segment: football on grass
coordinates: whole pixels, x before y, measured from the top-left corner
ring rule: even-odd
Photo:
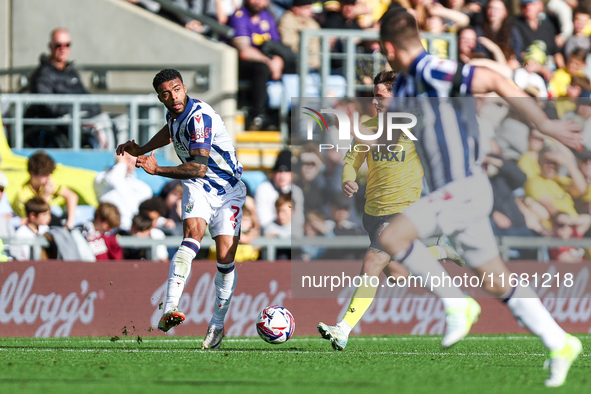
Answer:
[[[264,341],[273,344],[278,344],[285,343],[292,336],[295,329],[295,321],[291,313],[286,308],[279,306],[270,306],[261,311],[257,319],[256,328],[259,335]]]

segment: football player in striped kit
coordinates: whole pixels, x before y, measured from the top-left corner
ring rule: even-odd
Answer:
[[[342,173],[342,190],[347,197],[351,197],[360,189],[356,181],[358,169],[366,161],[368,167],[363,224],[370,237],[370,245],[364,257],[364,264],[372,265],[389,262],[384,271],[388,279],[409,276],[410,272],[425,279],[427,274],[448,277],[447,273],[443,267],[437,264],[429,265],[424,262],[412,266],[406,267],[395,261],[391,260],[391,256],[382,250],[378,240],[383,229],[388,226],[391,219],[420,198],[423,178],[423,169],[413,142],[403,134],[398,141],[400,149],[395,152],[373,149],[367,152],[355,149],[356,143],[347,153]],[[453,287],[433,287],[432,292],[440,298],[446,313],[446,323],[442,346],[449,347],[465,337],[467,333],[465,322],[465,312],[463,308],[455,308],[455,299],[464,296],[460,289]],[[358,288],[353,295],[346,313],[336,326],[347,334],[357,325],[368,307],[373,302],[376,292],[374,287],[366,283]],[[382,71],[374,79],[374,96],[373,103],[378,113],[383,113],[388,109],[396,73],[392,71]],[[466,263],[456,252],[444,234],[438,240],[437,245],[427,248],[437,260],[451,260],[461,267]],[[327,339],[331,339],[330,327],[321,321],[318,325],[319,332]],[[362,124],[374,131],[379,125],[378,117],[373,117]],[[472,313],[477,316],[480,312],[480,307],[476,301],[469,297]],[[334,350],[343,350],[347,342],[330,340]]]
[[[508,277],[511,273],[501,259],[489,220],[493,200],[491,185],[481,166],[483,155],[473,98],[447,100],[451,97],[469,97],[473,94],[495,93],[504,98],[531,122],[532,127],[574,149],[579,149],[581,138],[579,127],[570,123],[549,119],[540,107],[524,92],[497,72],[486,68],[463,65],[428,54],[422,46],[415,18],[404,10],[391,10],[384,15],[380,30],[382,50],[393,69],[400,71],[393,90],[392,112],[418,110],[422,125],[413,129],[417,139],[416,144],[431,193],[418,200],[392,219],[389,225],[381,233],[379,242],[383,250],[403,263],[433,261],[434,257],[419,239],[442,233],[449,235],[457,250],[463,250],[464,261],[480,276],[493,274],[496,281],[485,281],[486,290],[503,301],[519,322],[540,338],[548,350],[549,377],[545,382],[546,386],[557,387],[563,384],[572,363],[582,351],[581,340],[564,332],[545,308],[533,289],[520,283],[513,287],[506,281],[499,281],[501,275]],[[455,308],[464,308],[466,335],[475,317],[466,298],[457,298]],[[378,276],[385,264],[363,265],[362,274]],[[346,333],[334,326],[333,340],[346,340]],[[394,135],[392,140],[397,141],[399,137]]]
[[[217,272],[215,277],[216,297],[214,311],[202,348],[219,348],[223,337],[223,323],[236,285],[237,275],[235,269],[234,258],[238,244],[243,205],[246,197],[246,188],[241,180],[242,166],[237,160],[234,147],[220,115],[207,103],[189,97],[181,75],[177,70],[164,69],[155,76],[153,86],[160,100],[168,108],[167,123],[147,144],[140,146],[134,141],[129,141],[117,147],[117,154],[129,153],[138,157],[136,167],[143,168],[147,173],[182,180],[183,189],[182,212],[184,239],[171,261],[164,312],[157,329],[166,332],[185,320],[185,316],[177,307],[190,271],[192,262],[199,250],[207,225],[216,244]],[[172,167],[162,167],[158,165],[153,150],[172,143],[182,164]]]

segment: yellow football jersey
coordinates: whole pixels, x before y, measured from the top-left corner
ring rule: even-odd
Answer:
[[[365,209],[366,213],[373,216],[383,216],[401,212],[408,206],[420,198],[422,185],[423,169],[414,144],[406,135],[402,134],[398,143],[403,149],[398,146],[392,146],[390,150],[397,150],[397,152],[389,152],[385,146],[381,146],[379,151],[375,148],[366,152],[367,145],[355,143],[345,157],[345,167],[352,166],[356,173],[363,163],[367,160],[368,167]],[[377,129],[377,118],[373,118],[362,124],[370,128]],[[342,182],[356,181],[349,176],[344,168]]]

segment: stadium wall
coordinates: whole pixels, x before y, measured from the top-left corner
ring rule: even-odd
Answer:
[[[202,92],[195,82],[195,72],[185,71],[183,75],[190,94],[212,104],[228,124],[232,124],[236,109],[237,75],[237,51],[230,46],[219,42],[213,42],[174,23],[141,8],[121,0],[0,0],[0,68],[36,67],[41,53],[48,53],[49,32],[57,27],[66,27],[72,34],[71,60],[78,64],[95,65],[169,65],[193,67],[198,66],[209,66],[209,88]],[[83,73],[84,84],[94,93],[154,93],[151,84],[155,71],[139,72],[109,72],[106,90],[100,90],[91,84],[90,73]],[[20,87],[16,79],[3,78],[0,83],[4,91],[15,91]]]
[[[0,264],[0,337],[143,336],[164,335],[155,329],[162,312],[159,308],[165,297],[168,264],[140,261],[115,261],[91,263],[53,261],[13,262]],[[352,288],[333,298],[293,298],[292,269],[290,262],[259,262],[238,263],[239,280],[226,322],[227,336],[256,336],[255,321],[262,308],[271,305],[283,305],[293,313],[296,321],[295,335],[317,335],[316,326],[319,321],[334,323],[344,313]],[[412,298],[407,296],[399,298],[377,298],[355,330],[357,334],[373,335],[394,334],[442,334],[445,322],[445,315],[440,300],[424,297]],[[171,331],[168,335],[189,336],[203,336],[213,311],[215,266],[212,262],[196,261],[179,306],[187,315],[187,322]],[[589,270],[591,263],[584,263],[574,271],[576,287],[569,292],[554,294],[546,293],[542,300],[560,324],[570,332],[582,333],[591,332],[591,313],[589,283]],[[527,332],[513,318],[501,302],[495,299],[480,298],[483,313],[471,333],[518,333]],[[520,273],[535,269],[536,264],[530,263],[509,263],[510,269]],[[460,275],[465,271],[456,266],[446,265],[450,275]],[[561,269],[558,264],[548,264],[546,270]]]

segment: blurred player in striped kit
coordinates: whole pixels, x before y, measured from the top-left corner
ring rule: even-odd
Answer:
[[[457,249],[461,250],[468,266],[474,269],[477,275],[494,274],[496,279],[503,274],[508,277],[510,272],[500,257],[489,219],[493,201],[491,185],[481,166],[483,155],[476,115],[477,111],[471,98],[446,100],[450,97],[468,97],[473,94],[494,92],[503,97],[532,123],[532,127],[573,149],[580,149],[580,127],[570,123],[549,119],[540,107],[524,92],[495,71],[486,68],[463,65],[427,54],[422,46],[415,18],[404,10],[391,10],[383,16],[380,30],[382,50],[393,69],[400,71],[393,89],[393,100],[389,110],[402,112],[414,109],[420,111],[421,126],[413,129],[418,139],[416,143],[431,193],[417,201],[391,220],[380,236],[379,242],[385,252],[403,263],[433,261],[433,256],[418,239],[441,233],[448,234]],[[555,321],[543,305],[532,287],[519,285],[513,287],[498,280],[485,284],[486,290],[503,301],[518,321],[540,338],[549,351],[548,360],[550,375],[545,384],[550,387],[562,386],[572,363],[583,350],[579,339],[566,333]],[[467,298],[456,298],[454,308],[463,308],[466,328],[472,324],[474,318]],[[363,265],[362,273],[377,277],[386,264]],[[335,340],[346,339],[346,333],[336,327],[330,331]],[[395,142],[400,136],[392,135]]]
[[[445,270],[436,262],[431,261],[406,267],[399,263],[391,260],[391,256],[383,250],[379,242],[379,236],[389,223],[391,219],[420,198],[424,172],[413,141],[402,134],[395,151],[389,151],[384,147],[367,151],[356,149],[357,143],[346,154],[342,175],[342,191],[348,197],[352,197],[359,189],[356,179],[358,170],[365,161],[368,166],[366,197],[363,219],[363,224],[370,237],[370,245],[364,258],[364,265],[386,265],[384,272],[388,280],[410,276],[409,268],[413,275],[422,277],[426,286],[426,274],[447,276]],[[469,329],[465,324],[465,311],[461,308],[454,308],[454,297],[463,297],[463,293],[457,288],[435,287],[432,291],[441,299],[446,312],[446,327],[442,345],[447,348],[465,337]],[[373,301],[377,289],[370,286],[361,286],[356,291],[342,320],[336,325],[348,334],[357,324]],[[374,96],[373,103],[379,115],[385,112],[390,104],[392,86],[396,75],[395,71],[382,71],[374,79]],[[447,237],[444,235],[439,238],[437,245],[428,248],[435,258],[442,261],[450,259],[460,266],[464,266],[465,262],[452,247]],[[318,326],[319,332],[330,341],[335,350],[343,350],[348,342],[332,340],[329,326],[321,322]],[[362,124],[373,130],[378,128],[379,120],[375,116]],[[480,312],[479,304],[470,297],[471,313],[477,317]]]

